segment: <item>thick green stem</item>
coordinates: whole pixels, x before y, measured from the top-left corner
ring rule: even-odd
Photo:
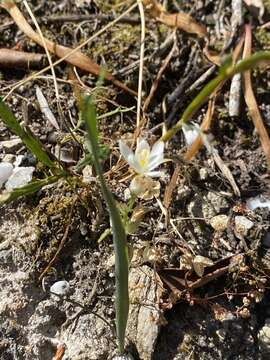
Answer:
[[[184,112],[180,120],[159,139],[165,142],[169,140],[180,130],[183,125],[189,121],[194,114],[202,105],[207,99],[217,88],[221,83],[227,80],[232,77],[237,73],[245,71],[254,67],[263,62],[270,62],[270,52],[264,51],[266,52],[258,52],[240,61],[235,65],[230,62],[221,67],[218,76],[212,80],[205,86],[188,106]]]

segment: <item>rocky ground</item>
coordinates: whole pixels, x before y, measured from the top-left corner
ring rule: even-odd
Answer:
[[[127,332],[127,349],[136,360],[229,359],[268,359],[270,354],[269,258],[270,240],[269,222],[270,200],[270,184],[266,158],[243,95],[242,78],[235,79],[237,90],[232,90],[231,80],[224,84],[215,95],[210,127],[205,133],[206,145],[188,162],[186,156],[192,131],[179,132],[166,144],[165,155],[168,161],[161,166],[165,173],[160,179],[160,190],[145,199],[136,199],[136,208],[127,215],[140,217],[139,227],[128,236],[132,255],[130,273],[130,314]],[[100,87],[94,75],[63,62],[55,67],[59,96],[58,102],[50,70],[38,75],[34,72],[48,64],[44,49],[18,28],[6,10],[0,7],[0,50],[6,48],[42,55],[33,67],[14,65],[10,68],[0,60],[0,91],[17,118],[37,136],[48,151],[56,155],[72,175],[70,182],[63,179],[45,186],[33,194],[0,206],[0,360],[39,360],[93,360],[110,359],[117,353],[114,323],[114,259],[109,218],[92,166],[78,166],[84,155],[85,127],[79,123],[80,116],[77,104],[78,91],[94,95],[104,153],[104,168],[106,180],[121,209],[127,205],[131,173],[124,161],[120,162],[119,139],[130,139],[136,128],[136,97],[108,80]],[[163,1],[168,14],[183,12],[192,16],[194,28],[181,26],[176,30],[156,17],[149,7],[145,7],[146,27],[143,74],[143,113],[139,134],[152,144],[161,137],[163,126],[172,127],[203,86],[215,76],[227,55],[235,52],[246,30],[243,24],[252,24],[252,52],[269,49],[269,1]],[[44,37],[67,47],[76,47],[126,10],[133,2],[79,0],[39,1],[27,1],[41,28]],[[131,89],[137,91],[141,42],[140,11],[136,8],[84,47],[81,51],[98,64],[102,64],[115,77]],[[0,161],[27,168],[34,167],[34,179],[44,179],[50,172],[26,149],[21,140],[0,123]],[[252,70],[252,85],[266,131],[270,132],[269,66]],[[57,123],[45,116],[37,97],[37,87],[41,90]],[[206,102],[192,118],[193,124],[201,124],[209,110],[210,104]],[[64,280],[61,295],[51,294],[51,285]],[[157,86],[147,108],[144,102],[155,82]],[[21,1],[18,6],[29,23],[34,25]],[[243,9],[242,15],[236,12],[235,2]],[[2,194],[7,193],[3,183]]]

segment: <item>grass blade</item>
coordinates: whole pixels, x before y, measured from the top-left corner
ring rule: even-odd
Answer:
[[[25,130],[20,124],[12,112],[7,105],[3,102],[0,97],[0,116],[5,124],[8,128],[10,130],[15,134],[20,137],[22,141],[25,145],[37,158],[39,160],[46,165],[51,168],[55,168],[55,163],[51,159],[48,153],[43,149],[42,145],[36,137],[29,130]]]
[[[44,186],[55,182],[58,181],[61,176],[51,176],[41,180],[35,180],[20,188],[14,189],[13,191],[0,195],[0,205],[10,202],[22,196],[28,195],[36,192],[42,188]]]
[[[119,212],[112,194],[105,183],[100,162],[99,155],[98,134],[95,109],[90,97],[86,97],[84,103],[82,111],[82,116],[87,126],[90,150],[93,157],[94,164],[100,183],[103,195],[108,207],[112,226],[115,257],[116,301],[115,299],[116,321],[116,327],[118,342],[118,348],[121,355],[124,351],[125,334],[128,316],[129,306],[128,277],[129,266],[128,259],[128,253],[125,229],[124,228]]]

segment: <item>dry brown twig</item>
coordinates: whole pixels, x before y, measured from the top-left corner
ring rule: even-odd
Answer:
[[[268,167],[270,170],[270,140],[266,129],[263,122],[257,103],[252,87],[251,72],[250,70],[244,72],[243,76],[244,80],[244,95],[245,101],[248,107],[250,115],[260,138],[261,144],[267,160]],[[245,42],[244,46],[243,59],[251,55],[252,41],[252,34],[250,25],[246,25],[246,31]]]
[[[149,11],[150,15],[166,25],[171,27],[175,27],[189,33],[194,33],[201,38],[206,37],[207,34],[205,26],[198,23],[189,15],[184,13],[175,13],[169,14],[171,13],[166,12],[165,8],[155,0],[143,0],[143,3],[147,10]]]
[[[27,1],[28,0],[23,0],[23,3],[27,10],[37,30],[42,42],[50,67],[51,72],[52,74],[55,91],[57,103],[58,110],[60,118],[62,117],[63,112],[61,108],[59,91],[57,83],[55,71],[53,65],[53,64],[45,39],[37,21]]]
[[[0,48],[0,68],[26,69],[26,70],[42,68],[47,62],[46,55],[42,54],[37,54],[20,51],[15,50],[11,49],[2,48],[1,50]]]

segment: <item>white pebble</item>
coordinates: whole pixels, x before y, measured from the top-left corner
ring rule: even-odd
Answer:
[[[235,228],[236,232],[244,236],[247,234],[248,230],[250,230],[254,225],[254,223],[245,217],[243,216],[236,216],[235,219]]]
[[[219,215],[217,215],[211,218],[210,223],[210,224],[214,229],[214,230],[222,232],[223,231],[228,227],[229,217],[227,215],[221,214]]]
[[[69,283],[67,281],[63,280],[61,281],[55,282],[50,288],[50,292],[54,294],[61,295],[65,295],[69,292],[70,288]]]
[[[268,208],[270,211],[270,200],[260,196],[256,196],[258,197],[251,198],[247,200],[246,204],[249,209],[253,211],[257,209],[258,208]]]
[[[127,355],[120,355],[113,357],[113,359],[111,360],[134,360],[134,358],[129,354],[125,354]]]
[[[9,191],[13,190],[14,189],[22,187],[32,180],[32,175],[35,169],[34,167],[18,167],[14,169],[11,175],[5,185],[6,189]]]
[[[13,165],[7,162],[1,162],[0,165],[0,189],[4,183],[8,180],[12,173],[13,169]]]

